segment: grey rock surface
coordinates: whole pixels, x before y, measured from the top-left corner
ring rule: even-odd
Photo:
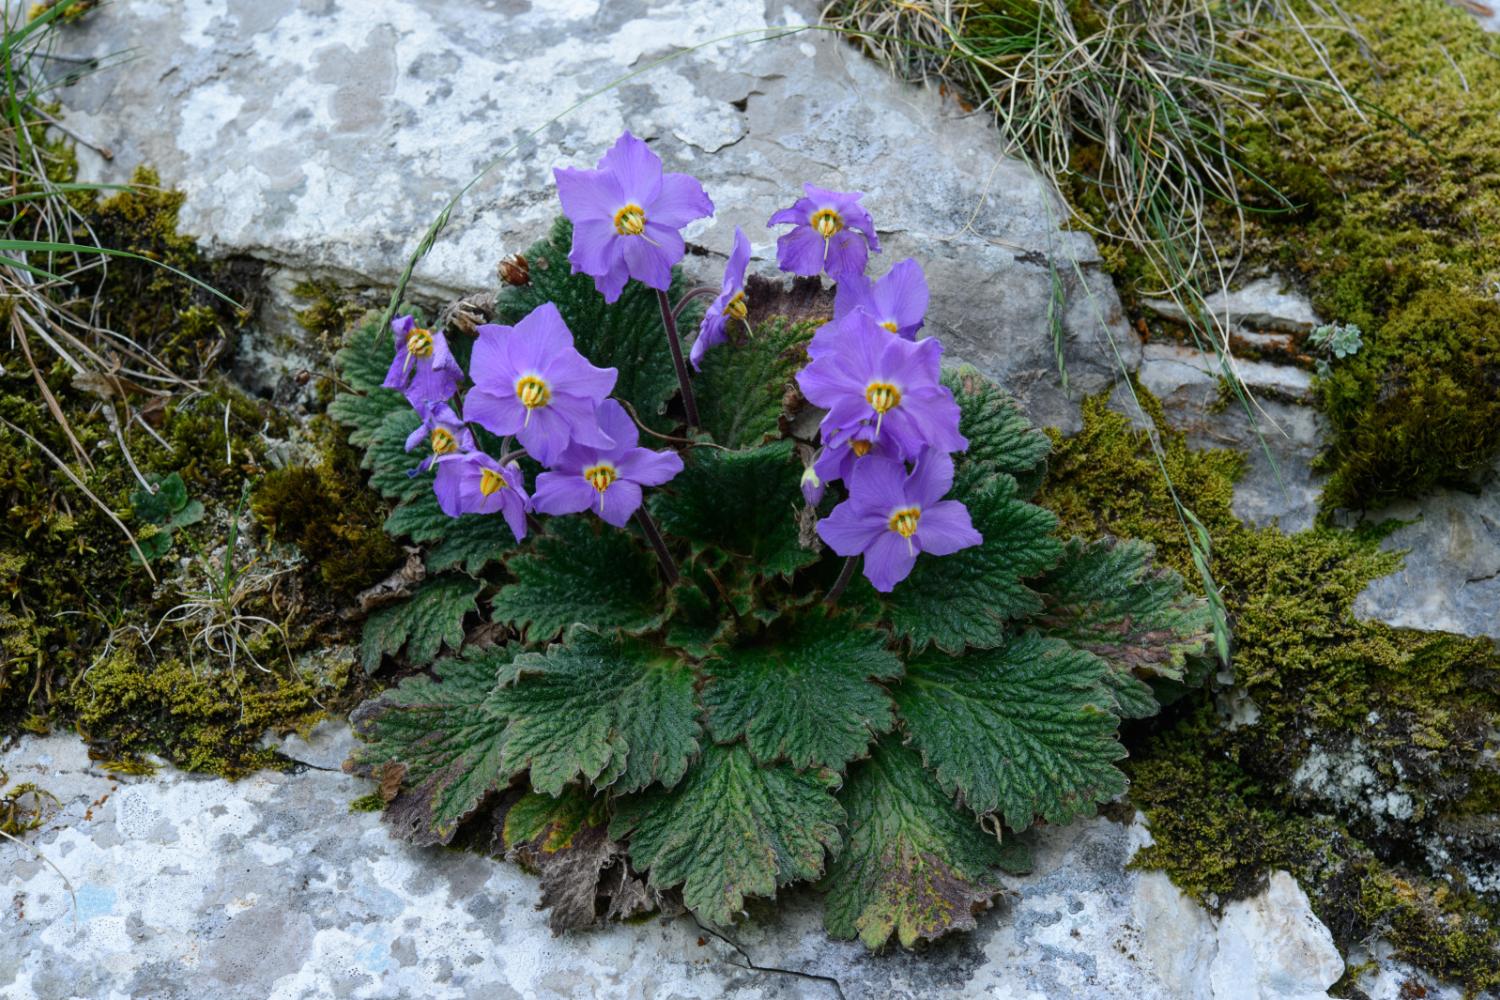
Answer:
[[[1006,879],[1007,893],[973,934],[949,938],[920,953],[871,954],[858,944],[830,941],[822,931],[820,903],[811,892],[792,893],[728,932],[732,945],[683,916],[553,938],[536,908],[536,881],[512,865],[444,849],[416,849],[391,839],[374,814],[346,812],[345,804],[371,786],[323,765],[344,755],[352,739],[346,725],[330,724],[282,748],[317,766],[292,774],[266,773],[233,784],[164,768],[152,778],[124,778],[96,770],[75,737],[25,738],[0,756],[13,781],[37,780],[58,797],[60,809],[28,840],[52,865],[14,843],[0,842],[0,887],[9,903],[0,912],[0,996],[7,1000],[158,998],[560,998],[664,997],[745,1000],[836,997],[904,1000],[973,997],[1037,1000],[1226,1000],[1316,998],[1343,971],[1339,956],[1296,885],[1280,873],[1263,896],[1230,905],[1221,919],[1209,916],[1160,874],[1127,870],[1128,859],[1150,834],[1103,818],[1040,832],[1033,875]],[[1402,969],[1388,960],[1380,967],[1392,990],[1371,990],[1376,1000],[1394,1000]]]
[[[949,350],[1013,387],[1043,423],[1076,426],[1076,407],[1060,393],[1051,317],[1060,323],[1073,394],[1099,391],[1140,350],[1088,235],[1059,228],[1066,212],[1050,187],[1022,163],[1002,155],[998,136],[983,115],[967,115],[937,92],[903,85],[839,38],[813,30],[766,40],[768,27],[816,22],[819,2],[761,0],[364,0],[356,5],[323,0],[144,0],[104,6],[68,37],[68,49],[97,56],[132,49],[134,60],[60,89],[70,128],[116,152],[110,163],[79,149],[87,178],[122,181],[136,163],[156,165],[165,182],[186,191],[182,224],[223,254],[245,254],[359,285],[390,285],[447,199],[493,164],[458,205],[444,234],[417,270],[415,290],[438,298],[490,288],[498,259],[534,241],[558,210],[550,170],[555,165],[592,165],[623,128],[648,139],[669,167],[699,175],[720,209],[715,220],[688,229],[690,270],[714,276],[739,224],[753,240],[759,268],[774,267],[774,237],[764,220],[799,196],[802,181],[866,192],[886,249],[876,268],[913,255],[926,267],[934,295],[929,325]],[[629,74],[631,78],[572,111],[577,102]]]

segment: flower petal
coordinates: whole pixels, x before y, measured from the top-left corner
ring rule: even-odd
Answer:
[[[654,486],[666,483],[682,471],[684,462],[675,452],[654,450],[642,448],[632,448],[619,458],[617,465],[621,477],[643,485]]]
[[[576,224],[588,220],[602,220],[609,223],[625,199],[616,177],[608,171],[567,168],[553,168],[563,212]]]
[[[906,506],[910,503],[905,487],[906,471],[902,462],[871,454],[855,464],[849,476],[848,484],[851,500],[862,507],[877,512],[887,517],[896,509]]]
[[[817,276],[823,272],[824,240],[811,226],[800,225],[777,239],[778,265],[781,270],[803,276]]]
[[[680,228],[697,219],[713,216],[715,206],[700,182],[687,173],[670,172],[663,175],[660,192],[650,204],[645,206],[648,221],[661,223],[674,228]]]
[[[628,269],[629,276],[652,288],[664,291],[670,289],[672,259],[667,251],[652,245],[639,236],[621,240],[624,259]]]
[[[533,508],[540,513],[552,515],[563,515],[582,512],[597,501],[597,490],[580,475],[553,471],[547,471],[538,475],[532,501]]]
[[[965,505],[957,500],[944,500],[923,508],[916,536],[922,550],[937,556],[946,555],[983,542],[983,537],[972,525],[971,517]]]
[[[502,396],[476,386],[467,393],[463,402],[464,420],[478,425],[499,436],[514,435],[520,430],[526,419],[526,409],[515,396],[513,392]]]
[[[584,273],[594,276],[607,274],[616,261],[623,257],[619,243],[622,238],[618,235],[610,221],[595,219],[583,219],[575,223],[570,251],[568,257],[573,273]]]
[[[943,498],[952,487],[954,476],[954,464],[952,458],[944,451],[929,447],[918,456],[914,467],[907,479],[904,488],[906,495],[925,510]]]
[[[619,479],[612,483],[602,494],[602,506],[596,502],[593,508],[603,520],[616,527],[623,527],[642,504],[643,495],[641,487],[637,484],[624,479]]]
[[[868,259],[868,247],[864,236],[847,228],[833,235],[829,240],[823,266],[829,276],[836,281],[842,281],[864,273]]]
[[[894,586],[908,576],[916,561],[916,550],[914,545],[909,545],[907,540],[894,531],[887,530],[864,552],[863,573],[877,591],[890,592]]]
[[[623,199],[611,212],[622,207],[624,203],[634,203],[643,207],[657,200],[662,188],[663,173],[661,160],[645,143],[627,130],[621,134],[613,147],[605,153],[600,162],[601,171],[611,173],[617,182]]]
[[[885,518],[879,514],[864,511],[847,499],[835,507],[829,516],[816,522],[816,530],[820,538],[837,554],[843,556],[852,556],[861,554],[875,542],[881,534],[888,531]]]

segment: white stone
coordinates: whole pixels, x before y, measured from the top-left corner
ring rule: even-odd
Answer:
[[[551,168],[593,164],[625,127],[649,141],[669,167],[699,175],[719,209],[714,221],[689,228],[688,270],[714,282],[736,225],[744,227],[760,253],[757,270],[774,270],[770,213],[798,198],[802,181],[865,191],[886,248],[874,271],[912,255],[926,267],[933,294],[928,330],[943,337],[948,356],[969,360],[1017,392],[1038,421],[1076,428],[1076,399],[1111,384],[1122,366],[1133,369],[1140,349],[1088,234],[1061,228],[1067,214],[1055,192],[1023,163],[1003,155],[1000,137],[984,114],[967,114],[936,91],[903,84],[840,38],[816,30],[765,41],[769,29],[818,21],[818,1],[712,0],[545,2],[526,0],[186,0],[179,4],[108,4],[59,38],[71,52],[101,55],[130,49],[134,60],[59,89],[71,129],[115,151],[111,162],[79,149],[83,177],[120,182],[137,163],[157,166],[165,183],[184,189],[183,225],[214,249],[363,286],[391,285],[444,203],[477,176],[433,250],[416,269],[413,292],[439,299],[493,287],[497,260],[537,239],[558,210]],[[1051,324],[1054,278],[1064,293],[1059,315],[1072,397],[1061,393]],[[296,331],[283,316],[270,316],[279,334]]]
[[[1255,898],[1228,903],[1220,921],[1217,940],[1218,950],[1208,974],[1215,1000],[1311,1000],[1326,997],[1328,988],[1342,976],[1345,967],[1328,929],[1318,921],[1303,890],[1286,871],[1272,871],[1266,891]]]

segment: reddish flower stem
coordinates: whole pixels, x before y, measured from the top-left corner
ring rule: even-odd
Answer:
[[[678,582],[679,574],[677,567],[658,528],[643,505],[635,513],[635,519],[650,543],[660,563],[664,578],[668,587],[674,586]]]
[[[696,429],[700,424],[697,407],[676,326],[674,314],[665,292],[656,290],[661,313],[682,395],[689,430]]]
[[[825,596],[825,603],[831,607],[836,603],[852,579],[856,563],[857,557],[851,556],[846,558],[845,562],[838,577]]]

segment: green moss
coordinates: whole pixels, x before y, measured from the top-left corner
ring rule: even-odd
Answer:
[[[1244,469],[1244,456],[1230,450],[1192,451],[1182,436],[1168,433],[1159,436],[1163,453],[1162,466],[1151,454],[1148,436],[1123,416],[1109,409],[1106,395],[1086,399],[1082,404],[1084,428],[1069,439],[1051,430],[1054,446],[1048,463],[1049,475],[1039,502],[1060,516],[1060,532],[1094,538],[1106,533],[1145,539],[1156,546],[1157,558],[1189,579],[1197,579],[1185,530],[1172,502],[1172,488],[1215,536],[1238,524],[1231,511],[1233,485]],[[1138,397],[1148,413],[1160,424],[1159,405],[1143,387],[1136,386]]]
[[[1332,474],[1323,494],[1324,508],[1370,506],[1473,476],[1500,448],[1500,308],[1494,300],[1500,267],[1500,70],[1500,38],[1479,29],[1471,16],[1442,0],[1393,4],[1376,0],[1352,0],[1344,6],[1369,43],[1365,46],[1341,32],[1327,36],[1331,64],[1349,91],[1364,104],[1363,115],[1331,99],[1312,110],[1294,101],[1272,107],[1270,124],[1243,122],[1233,137],[1243,148],[1245,165],[1298,204],[1296,211],[1252,216],[1249,262],[1291,276],[1306,288],[1321,316],[1363,327],[1367,348],[1334,365],[1334,375],[1317,386],[1334,435],[1323,462]],[[1319,68],[1310,61],[1287,69],[1317,75]],[[1251,186],[1253,208],[1275,208],[1269,196],[1256,200]]]
[[[336,346],[344,333],[358,322],[367,310],[365,306],[353,300],[349,293],[335,282],[326,280],[306,280],[293,286],[293,295],[309,302],[308,306],[294,313],[297,323],[305,330],[321,339],[324,344]]]
[[[296,677],[278,677],[270,682],[251,682],[243,668],[236,672],[174,659],[145,660],[132,649],[123,649],[96,665],[69,696],[78,731],[118,760],[130,761],[148,753],[160,753],[188,770],[204,771],[232,778],[281,763],[275,752],[260,746],[265,731],[307,733],[325,714],[318,697],[336,691],[344,678],[335,676],[326,685]]]
[[[251,505],[257,519],[277,541],[294,544],[315,567],[322,582],[336,597],[348,598],[378,581],[399,566],[404,554],[383,529],[385,508],[377,496],[364,486],[362,470],[357,467],[357,457],[340,432],[325,418],[320,418],[313,424],[322,445],[322,461],[316,466],[297,465],[270,472],[258,485]]]
[[[377,791],[369,794],[355,798],[349,804],[350,813],[373,812],[379,812],[384,810],[388,804]]]
[[[1181,435],[1158,423],[1157,433],[1177,495],[1209,525],[1214,545],[1213,571],[1234,627],[1233,675],[1238,693],[1256,705],[1256,722],[1226,729],[1210,693],[1198,692],[1131,748],[1131,800],[1147,814],[1156,845],[1138,854],[1136,864],[1163,869],[1189,894],[1212,905],[1254,893],[1272,868],[1289,869],[1307,890],[1318,913],[1344,947],[1379,933],[1406,959],[1476,990],[1500,983],[1500,900],[1486,900],[1463,888],[1462,869],[1493,856],[1500,817],[1500,771],[1486,756],[1490,735],[1500,723],[1500,654],[1488,640],[1392,628],[1355,618],[1353,604],[1368,582],[1397,568],[1400,558],[1379,549],[1380,530],[1352,532],[1318,528],[1293,535],[1241,525],[1228,509],[1237,457],[1221,452],[1192,452]],[[1186,546],[1147,436],[1096,398],[1085,403],[1083,431],[1056,443],[1043,501],[1063,514],[1063,530],[1138,535],[1152,540],[1180,566]],[[1314,755],[1351,755],[1371,768],[1371,778],[1352,797],[1314,783],[1293,784],[1292,775]],[[1410,814],[1389,815],[1369,806],[1389,793],[1412,796]],[[1440,843],[1453,867],[1440,871],[1426,847]]]

